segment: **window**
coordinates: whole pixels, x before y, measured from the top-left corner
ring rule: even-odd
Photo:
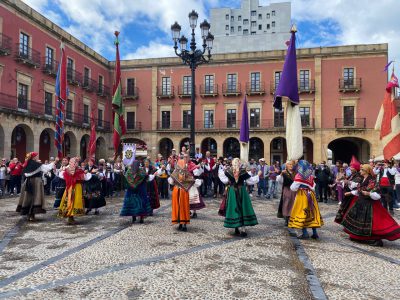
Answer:
[[[233,93],[237,91],[237,74],[228,74],[227,77],[227,92],[229,92]]]
[[[355,125],[354,114],[354,106],[344,106],[343,109],[343,118],[344,116],[343,125],[346,126],[353,126]]]
[[[162,95],[171,95],[171,78],[169,77],[162,77],[162,92],[161,90]]]
[[[243,31],[243,35],[248,35],[249,33],[248,29],[244,29]]]
[[[170,111],[162,111],[162,128],[165,129],[169,129],[170,127]]]
[[[204,128],[214,128],[214,110],[205,110],[204,113]]]
[[[226,14],[226,20],[229,20],[229,14]]]
[[[256,35],[256,32],[251,32],[251,35]]]
[[[267,29],[270,29],[270,24],[267,24]]]
[[[19,83],[18,86],[18,109],[28,110],[28,85],[24,85],[26,84]]]
[[[257,12],[253,10],[252,12],[251,10],[251,16],[256,16]]]
[[[49,92],[45,91],[45,115],[52,116],[52,110],[53,94]]]
[[[238,31],[241,32],[242,30],[242,26],[238,26]]]
[[[273,17],[274,16],[276,15],[274,9],[271,13]]]
[[[190,129],[191,117],[191,111],[189,110],[184,110],[183,113],[182,117],[183,121],[182,127],[186,129]]]
[[[240,14],[238,17],[238,21],[241,21],[242,20],[242,16]]]
[[[225,28],[227,30],[229,30],[229,25],[226,25]]]
[[[258,14],[258,19],[261,20],[262,18],[262,14]]]
[[[135,78],[128,78],[127,81],[127,96],[135,96]]]
[[[244,19],[243,21],[243,25],[248,25],[249,24],[249,20],[248,19]]]
[[[262,30],[262,25],[260,23],[258,26],[258,30]]]
[[[275,83],[275,88],[276,90],[278,86],[280,81],[282,72],[281,71],[277,71],[276,70],[274,79]]]
[[[46,47],[45,65],[46,69],[51,70],[53,69],[54,65],[53,66],[54,56],[54,49],[50,48],[51,47]]]
[[[300,82],[299,90],[309,90],[309,83],[310,77],[309,70],[300,70]]]
[[[83,123],[85,124],[89,124],[89,105],[85,104],[83,106]]]
[[[252,72],[250,75],[251,79],[250,86],[251,92],[256,92],[260,91],[260,72]]]
[[[74,71],[73,73],[74,67],[74,63],[73,59],[69,58],[67,58],[67,78],[70,82],[71,81],[74,79]]]
[[[234,27],[232,26],[230,30],[231,33],[234,33]]]
[[[227,128],[236,128],[236,109],[227,109]]]
[[[98,82],[98,92],[101,94],[103,94],[104,90],[104,80],[103,76],[99,75]]]
[[[214,75],[205,75],[205,86],[204,93],[207,94],[213,94],[214,92]]]
[[[281,110],[281,111],[275,108],[274,111],[274,127],[284,127],[284,110]]]
[[[251,27],[256,27],[257,23],[256,25],[256,21],[251,21]]]
[[[260,126],[260,108],[251,108],[250,111],[250,127],[253,128],[259,128]]]
[[[272,21],[271,25],[272,23],[272,25],[270,26],[275,27],[275,21]]]
[[[301,122],[302,126],[305,127],[309,127],[310,125],[310,107],[300,107],[299,110],[300,110]]]
[[[99,127],[103,127],[103,110],[99,109],[98,110],[98,120],[97,124],[98,122],[97,126]]]
[[[135,112],[127,112],[126,115],[127,119],[126,120],[126,125],[128,130],[132,130],[135,129]]]
[[[73,105],[73,101],[69,99],[67,100],[66,113],[66,120],[68,120],[72,121],[72,115]]]
[[[89,68],[85,67],[84,70],[83,86],[86,87],[90,86],[89,85],[90,72]]]
[[[270,19],[270,13],[267,13],[266,16],[267,19]]]
[[[234,16],[231,16],[231,22],[234,22]]]
[[[186,95],[191,95],[191,76],[184,76],[183,79],[183,94]]]
[[[344,87],[346,88],[355,86],[354,85],[354,68],[344,68],[343,71]]]
[[[19,54],[21,57],[28,58],[29,58],[29,45],[30,37],[26,34],[22,32],[21,31],[20,36]]]

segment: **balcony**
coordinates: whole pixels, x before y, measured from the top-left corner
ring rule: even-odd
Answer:
[[[212,85],[207,85],[201,84],[200,86],[200,90],[199,90],[201,98],[202,97],[214,97],[218,96],[218,84]]]
[[[78,86],[82,84],[82,74],[79,72],[73,69],[69,68],[67,68],[67,80],[70,85]]]
[[[180,85],[182,86],[178,86],[178,97],[180,98],[184,98],[191,97],[191,85],[189,86],[184,86]],[[196,90],[196,87],[195,88]]]
[[[104,85],[99,84],[97,90],[97,95],[101,97],[106,97],[110,96],[111,92],[109,87]]]
[[[55,122],[56,108],[51,106],[47,106],[44,104],[44,100],[39,101],[35,101],[27,99],[21,97],[17,98],[16,96],[0,93],[0,112],[11,113],[15,115],[20,115],[25,117],[29,117],[41,120]],[[89,117],[82,114],[76,113],[70,111],[66,111],[65,118],[65,124],[76,127],[81,128],[85,128],[89,129]],[[111,132],[111,126],[110,122],[96,119],[97,129],[100,131]],[[98,126],[100,124],[103,126]]]
[[[131,132],[141,131],[142,129],[142,123],[140,122],[134,122],[126,121],[126,129],[128,133]]]
[[[17,43],[16,45],[16,49],[15,60],[18,62],[25,64],[30,67],[35,68],[41,67],[40,66],[41,60],[41,56],[39,51],[33,49],[25,45],[26,44]]]
[[[299,94],[306,93],[310,93],[308,94],[315,93],[315,80],[299,80],[298,83],[298,90]]]
[[[50,60],[45,57],[43,59],[42,69],[43,73],[47,74],[50,76],[55,77],[57,76],[58,66],[58,62],[55,60]]]
[[[277,83],[274,81],[270,81],[270,94],[273,95],[275,94],[277,88],[279,83]]]
[[[82,84],[82,88],[88,92],[92,92],[97,91],[98,87],[98,83],[94,80],[90,78],[84,77],[83,80]]]
[[[126,88],[122,88],[122,95],[123,99],[131,100],[135,100],[138,99],[139,94],[138,89],[137,87],[130,87]]]
[[[354,129],[361,130],[366,129],[366,118],[346,118],[348,119],[340,118],[335,118],[335,128],[338,130],[343,130]]]
[[[260,96],[265,94],[265,86],[264,82],[247,82],[246,85],[246,94],[249,96],[258,95]]]
[[[362,82],[361,78],[351,78],[345,79],[341,78],[343,79],[339,79],[339,91],[343,93],[350,92],[356,92],[356,93],[360,92],[362,84]]]
[[[236,85],[225,83],[224,83],[222,87],[222,92],[224,96],[240,96],[241,94],[241,85],[242,84],[238,83]]]
[[[1,33],[0,34],[0,56],[7,56],[11,54],[12,48],[12,41],[11,37],[8,36]]]
[[[174,98],[174,86],[166,86],[168,87],[157,86],[157,98],[159,99],[163,98],[167,98],[169,99]]]

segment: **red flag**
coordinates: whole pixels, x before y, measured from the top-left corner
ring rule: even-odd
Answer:
[[[398,81],[396,76],[392,73],[391,79],[387,85],[383,103],[381,107],[375,127],[375,129],[380,130],[380,138],[383,144],[383,151],[384,159],[390,159],[400,152],[400,117],[397,111],[396,105],[392,96],[392,90],[394,87],[398,87]]]
[[[60,46],[61,52],[61,57],[60,62],[58,68],[56,80],[56,85],[55,89],[57,98],[56,111],[55,136],[54,142],[57,149],[57,157],[61,159],[63,155],[63,151],[62,147],[64,138],[64,122],[65,104],[67,100],[67,93],[68,95],[67,86],[67,76],[66,63],[67,59],[65,53],[65,47],[62,41]]]
[[[90,159],[94,161],[95,160],[96,146],[96,126],[93,111],[92,109],[90,119],[91,128],[91,132],[90,137],[88,150],[89,158]]]

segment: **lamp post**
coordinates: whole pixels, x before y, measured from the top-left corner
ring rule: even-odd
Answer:
[[[174,43],[175,54],[182,59],[183,63],[189,66],[191,70],[191,112],[190,135],[190,157],[195,158],[195,70],[198,65],[209,62],[211,58],[211,51],[213,44],[214,36],[209,32],[210,24],[205,20],[200,24],[202,41],[203,39],[202,49],[196,49],[195,33],[198,17],[198,13],[193,10],[189,14],[189,21],[192,32],[192,37],[190,43],[190,50],[187,49],[188,40],[184,35],[180,36],[181,26],[176,22],[171,26],[172,36]],[[178,51],[178,42],[180,46],[180,51]]]

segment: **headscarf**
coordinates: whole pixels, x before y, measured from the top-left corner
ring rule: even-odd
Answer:
[[[302,179],[307,180],[309,179],[313,172],[313,170],[312,166],[308,161],[304,160],[300,160],[298,163],[297,173],[301,176]]]

